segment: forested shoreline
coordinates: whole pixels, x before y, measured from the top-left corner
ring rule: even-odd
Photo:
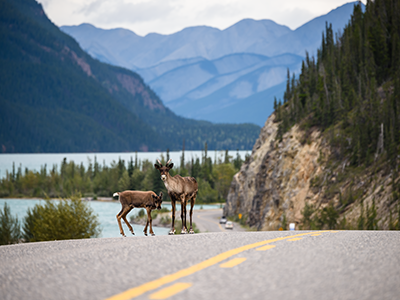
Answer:
[[[0,180],[0,198],[25,198],[29,197],[46,199],[55,198],[65,198],[78,194],[82,197],[89,197],[95,199],[99,197],[112,197],[113,192],[127,190],[151,190],[157,193],[163,191],[165,201],[169,200],[167,192],[161,179],[159,171],[153,166],[157,161],[139,160],[136,154],[127,161],[120,159],[113,161],[110,165],[102,164],[95,157],[94,161],[89,160],[87,167],[64,158],[59,167],[55,165],[49,167],[45,165],[41,166],[40,171],[35,171],[13,165],[12,172],[7,172],[5,178]],[[196,203],[217,203],[225,201],[233,175],[238,172],[243,161],[239,154],[234,157],[229,156],[228,151],[225,151],[225,157],[213,160],[208,156],[206,144],[201,158],[197,158],[185,163],[184,152],[183,150],[180,162],[174,162],[174,167],[170,170],[170,175],[193,176],[199,183],[199,193]],[[166,157],[160,155],[160,162],[165,163],[169,158],[169,151],[166,151]]]

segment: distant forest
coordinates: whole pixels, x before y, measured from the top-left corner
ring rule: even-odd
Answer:
[[[38,172],[13,166],[13,170],[7,173],[6,177],[0,180],[0,197],[23,197],[62,198],[79,195],[96,199],[100,197],[111,197],[114,192],[126,190],[152,190],[158,194],[162,191],[164,195],[164,201],[169,201],[168,194],[159,172],[154,166],[157,161],[151,162],[149,160],[139,161],[136,156],[127,161],[121,160],[115,161],[109,166],[100,164],[96,159],[85,168],[83,164],[77,165],[73,161],[67,162],[66,157],[61,163],[60,169],[55,165],[49,168],[45,164]],[[199,185],[199,191],[196,203],[220,203],[225,201],[234,174],[238,172],[243,162],[238,152],[235,158],[228,155],[227,150],[223,160],[213,162],[207,154],[207,143],[201,159],[197,158],[185,164],[184,151],[180,162],[174,162],[174,167],[170,171],[171,176],[178,175],[195,177]],[[170,159],[167,151],[167,156],[160,158],[163,164]]]
[[[201,150],[206,142],[211,150],[231,149],[248,150],[252,148],[259,134],[260,127],[253,124],[213,124],[209,122],[186,119],[178,116],[164,106],[161,100],[143,81],[139,75],[128,70],[99,62],[83,51],[74,39],[60,31],[46,16],[40,4],[33,0],[5,0],[0,3],[0,152],[7,153],[118,152],[176,150],[180,150],[184,140],[187,150]]]

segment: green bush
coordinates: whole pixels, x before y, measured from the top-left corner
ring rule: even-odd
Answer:
[[[0,210],[0,245],[6,245],[11,244],[18,243],[20,238],[20,225],[17,217],[14,218],[11,214],[11,212],[9,206],[5,202],[3,210]]]
[[[198,192],[196,202],[198,204],[202,204],[213,203],[218,201],[218,191],[212,188],[208,181],[204,180],[200,178],[198,181]]]
[[[176,234],[181,234],[182,228],[182,222],[181,220],[176,218],[174,226],[176,231]],[[192,223],[192,228],[194,232],[195,233],[199,233],[200,231],[197,227],[195,223]],[[186,225],[189,232],[190,226],[190,222],[191,221],[187,220]]]
[[[23,237],[26,242],[30,242],[73,239],[81,239],[85,238],[98,237],[101,232],[99,225],[98,217],[89,206],[86,202],[82,201],[76,197],[70,200],[62,200],[58,202],[47,200],[44,205],[38,204],[32,209],[28,209],[27,214],[24,220],[23,229]]]

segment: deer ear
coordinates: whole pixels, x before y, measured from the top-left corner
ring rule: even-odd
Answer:
[[[160,167],[158,164],[154,164],[154,166],[157,170],[161,168]]]
[[[172,163],[171,162],[168,166],[169,169],[172,169],[174,164]]]
[[[159,196],[162,200],[163,194],[163,193],[161,191]]]

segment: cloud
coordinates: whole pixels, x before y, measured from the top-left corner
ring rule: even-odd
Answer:
[[[270,19],[280,24],[288,26],[293,30],[316,17],[327,13],[331,10],[346,3],[351,0],[305,0],[301,1],[295,0],[221,0],[217,1],[213,0],[62,0],[36,0],[43,4],[46,13],[56,25],[76,25],[86,22],[105,29],[120,27],[129,29],[140,35],[144,35],[150,32],[155,32],[163,34],[170,34],[181,30],[185,27],[203,25],[224,29],[245,18],[259,19]]]
[[[243,15],[243,8],[241,3],[231,1],[233,2],[228,5],[225,3],[218,2],[218,3],[214,2],[210,5],[203,8],[195,12],[194,18],[198,20],[203,22],[208,25],[211,25],[218,28],[223,29],[244,18]]]
[[[294,7],[294,8],[278,11],[274,13],[275,19],[276,22],[280,24],[284,24],[292,29],[297,29],[295,28],[299,27],[314,18],[315,18],[316,14],[308,10],[302,9],[303,8]]]
[[[171,15],[174,9],[174,1],[153,0],[147,1],[120,1],[100,0],[96,0],[82,7],[79,12],[95,22],[106,24],[128,23],[135,24],[135,23],[148,22],[166,18]]]

